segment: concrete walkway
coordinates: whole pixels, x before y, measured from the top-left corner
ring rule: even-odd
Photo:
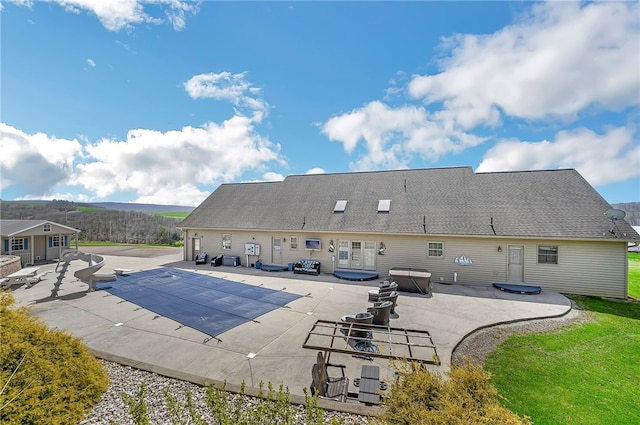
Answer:
[[[343,315],[363,311],[369,306],[368,291],[377,286],[377,282],[348,282],[329,275],[311,276],[295,275],[290,272],[272,272],[240,267],[214,267],[180,261],[181,254],[168,250],[166,255],[145,258],[129,256],[105,255],[106,265],[100,272],[108,273],[117,268],[145,270],[162,266],[178,268],[254,285],[298,294],[302,297],[289,304],[230,330],[214,338],[102,291],[87,293],[88,286],[73,277],[73,272],[87,265],[80,261],[71,262],[63,277],[54,272],[55,264],[41,267],[41,271],[52,270],[42,281],[32,286],[14,287],[14,296],[19,304],[31,306],[33,314],[42,318],[49,326],[63,329],[83,339],[86,345],[101,357],[174,377],[200,382],[226,381],[230,384],[244,383],[255,388],[262,381],[287,386],[293,395],[302,395],[311,382],[311,369],[317,353],[301,347],[309,331],[317,319],[336,321]],[[447,371],[453,349],[467,335],[477,329],[495,324],[529,319],[561,316],[571,309],[570,301],[559,293],[546,292],[534,296],[504,293],[493,288],[435,284],[432,298],[400,293],[396,310],[397,316],[391,320],[391,326],[430,331],[443,365],[428,367],[441,372]],[[371,362],[343,354],[332,354],[332,362],[345,364],[350,381],[359,376],[361,365]],[[387,359],[374,359],[373,364],[380,366],[382,380],[391,382],[394,372]],[[54,284],[61,278],[57,297],[51,297]]]

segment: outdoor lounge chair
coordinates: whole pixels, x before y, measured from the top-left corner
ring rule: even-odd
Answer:
[[[317,361],[312,368],[312,378],[313,380],[311,388],[312,394],[316,394],[320,397],[342,402],[346,402],[348,394],[349,380],[344,374],[345,365],[336,365],[326,363],[322,352],[319,352],[317,356]],[[342,368],[342,376],[336,377],[328,377],[327,366]]]
[[[372,313],[368,312],[363,312],[355,314],[342,316],[341,321],[343,323],[342,332],[348,336],[354,338],[368,338],[371,329],[362,325],[372,324],[374,318]]]
[[[389,316],[392,305],[392,302],[387,300],[387,301],[378,302],[374,303],[374,306],[367,309],[367,311],[373,314],[373,324],[380,325],[388,325],[389,321]]]
[[[390,311],[391,314],[395,314],[395,309],[397,302],[398,295],[399,295],[397,291],[393,291],[393,292],[387,294],[383,294],[379,296],[377,301],[380,302],[387,301],[391,301],[392,305]]]
[[[391,282],[387,284],[381,284],[378,290],[371,290],[367,293],[369,293],[369,302],[373,302],[378,301],[380,297],[388,296],[388,295],[397,290],[398,286],[395,282]]]

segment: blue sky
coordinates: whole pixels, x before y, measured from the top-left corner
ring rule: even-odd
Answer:
[[[640,8],[638,2],[193,2],[174,0],[33,0],[0,2],[1,42],[0,156],[2,199],[65,199],[79,202],[104,201],[197,205],[222,183],[281,180],[291,174],[348,172],[352,171],[467,166],[478,172],[574,168],[610,203],[640,201]]]

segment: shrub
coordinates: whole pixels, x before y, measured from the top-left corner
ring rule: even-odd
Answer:
[[[522,418],[510,411],[500,404],[497,390],[490,382],[490,374],[481,367],[468,361],[461,366],[451,366],[447,379],[426,369],[419,364],[410,362],[395,364],[399,371],[398,378],[390,387],[388,396],[385,400],[385,409],[378,422],[383,424],[398,425],[410,425],[421,424],[438,425],[442,424],[453,425],[493,424],[508,425],[527,425],[531,423],[528,418]]]
[[[27,308],[14,306],[15,301],[10,291],[0,291],[0,421],[3,425],[20,424],[66,424],[77,423],[86,415],[108,387],[108,377],[103,368],[79,339],[59,330],[51,330],[37,318],[29,317]]]

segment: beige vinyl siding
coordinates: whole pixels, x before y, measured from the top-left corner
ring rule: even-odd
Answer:
[[[196,232],[201,236],[201,251],[212,256],[222,254],[240,256],[243,267],[247,265],[243,247],[246,242],[261,244],[260,260],[267,264],[273,264],[272,249],[272,238],[276,236],[282,239],[281,261],[283,265],[305,258],[321,261],[321,273],[333,273],[332,257],[336,258],[335,268],[339,269],[337,261],[338,249],[338,240],[374,241],[377,248],[382,241],[387,248],[384,255],[375,255],[375,271],[382,280],[388,276],[389,269],[393,267],[423,268],[432,272],[432,283],[452,284],[457,272],[456,284],[488,286],[495,282],[507,282],[508,245],[520,245],[524,246],[524,284],[541,286],[543,290],[555,291],[563,293],[625,298],[627,294],[627,267],[626,242],[608,242],[525,240],[498,238],[444,237],[425,235],[336,234],[332,233],[315,233],[300,231],[282,231],[210,230],[188,229],[186,249],[190,251],[192,235]],[[558,246],[558,264],[538,264],[538,245]],[[444,256],[439,258],[427,257],[427,245],[428,241],[444,243]],[[316,238],[321,240],[322,246],[321,251],[309,251],[304,248],[304,238]],[[232,251],[221,251],[222,233],[230,233],[232,237]],[[467,266],[454,263],[457,256],[465,256],[474,263]],[[289,240],[292,235],[298,237],[298,250],[289,249]],[[337,250],[332,253],[328,252],[329,243],[332,239]],[[254,264],[258,257],[250,256],[248,264]],[[189,251],[186,258],[193,259]]]
[[[556,291],[569,294],[576,294],[620,298],[627,297],[627,271],[626,242],[574,242],[568,241],[552,242],[540,240],[528,243],[525,255],[525,281],[529,284],[539,285],[545,290]],[[558,246],[558,264],[537,264],[537,245],[549,245]]]

